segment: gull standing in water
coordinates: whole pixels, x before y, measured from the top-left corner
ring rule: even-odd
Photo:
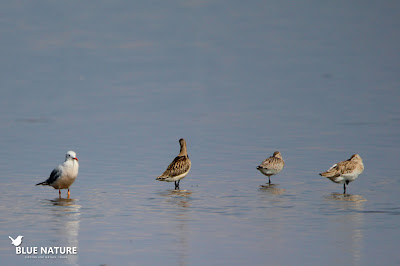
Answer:
[[[189,172],[191,167],[191,162],[188,155],[187,150],[186,142],[182,137],[179,141],[180,145],[180,151],[179,155],[175,158],[163,173],[163,174],[157,177],[156,180],[170,182],[175,182],[175,190],[179,190],[179,186],[180,180],[184,178]]]
[[[272,156],[264,160],[257,168],[258,170],[269,178],[269,182],[267,183],[271,184],[270,177],[270,176],[278,174],[283,168],[285,164],[285,163],[280,152],[279,151],[275,151]]]
[[[70,196],[70,192],[69,188],[74,182],[77,177],[79,168],[78,158],[76,157],[76,153],[73,151],[68,151],[65,157],[65,161],[51,172],[50,177],[45,181],[35,185],[44,185],[51,186],[56,189],[59,189],[59,198],[61,198],[61,189],[68,189],[68,199]]]
[[[346,185],[355,180],[363,172],[364,168],[362,158],[358,154],[354,154],[348,160],[340,162],[334,165],[329,169],[326,172],[320,173],[320,175],[329,178],[333,182],[341,184],[344,184],[344,190],[343,194],[346,194]]]

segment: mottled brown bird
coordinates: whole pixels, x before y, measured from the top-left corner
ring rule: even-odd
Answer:
[[[346,185],[355,180],[363,172],[364,168],[362,158],[357,154],[353,154],[350,159],[335,164],[329,169],[326,172],[320,173],[320,175],[329,178],[333,182],[341,184],[344,184],[344,195],[346,192]]]
[[[280,152],[279,151],[275,151],[272,156],[264,160],[257,168],[258,170],[269,178],[269,184],[271,184],[270,177],[270,176],[278,174],[283,168],[285,164],[285,163]]]
[[[184,178],[189,172],[191,167],[191,162],[188,155],[187,150],[186,142],[183,138],[179,140],[180,146],[180,152],[178,156],[176,157],[162,174],[156,178],[156,180],[170,182],[175,182],[175,190],[179,190],[179,186],[180,180]]]

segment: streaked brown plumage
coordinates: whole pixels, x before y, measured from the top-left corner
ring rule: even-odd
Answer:
[[[346,185],[355,180],[363,172],[364,168],[362,158],[357,154],[353,154],[350,159],[335,164],[329,169],[326,172],[320,173],[320,175],[329,178],[333,182],[337,183],[344,184],[344,193],[346,193]]]
[[[271,184],[270,177],[271,176],[279,173],[283,168],[285,164],[285,163],[280,152],[276,150],[272,156],[264,160],[257,168],[258,170],[269,178],[269,184]]]
[[[182,179],[189,173],[191,166],[191,162],[187,153],[187,149],[186,142],[183,138],[179,140],[180,146],[180,152],[178,156],[171,162],[167,168],[163,173],[163,174],[157,177],[156,180],[170,182],[175,182],[175,189],[179,189],[179,184],[181,179]]]

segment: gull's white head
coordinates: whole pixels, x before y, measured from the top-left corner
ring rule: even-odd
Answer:
[[[78,161],[78,157],[77,159],[76,154],[74,151],[68,151],[65,158],[65,161],[70,160],[74,160]]]

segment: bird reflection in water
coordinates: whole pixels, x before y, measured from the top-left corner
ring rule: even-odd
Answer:
[[[53,200],[47,200],[55,206],[76,206],[74,205],[79,206],[75,204],[76,199],[60,198],[56,198]]]
[[[168,197],[167,202],[171,203],[174,202],[179,206],[182,207],[187,208],[191,206],[188,200],[193,192],[186,190],[169,190],[166,194],[162,194],[163,196]]]
[[[367,201],[364,197],[360,195],[356,195],[339,193],[333,193],[328,196],[326,196],[326,199],[331,200],[342,201],[359,202],[363,202]]]
[[[349,251],[346,253],[353,261],[349,264],[359,265],[361,260],[361,256],[364,244],[364,205],[367,200],[362,195],[357,195],[338,193],[332,193],[324,198],[332,202],[336,208],[331,208],[336,215],[329,215],[329,226],[335,234],[334,235],[342,240],[343,245],[343,249]]]
[[[276,187],[279,185],[275,184],[268,184],[264,185],[260,185],[260,191],[262,191],[275,195],[281,195],[287,190]]]
[[[191,196],[192,192],[187,190],[169,190],[166,192],[160,193],[161,196],[167,197],[167,201],[169,202],[174,201],[177,199],[179,200],[177,205],[181,205],[179,202],[181,202],[184,208],[185,207],[189,207],[190,205],[187,200]]]
[[[79,233],[80,213],[81,205],[77,204],[77,199],[56,198],[53,200],[48,200],[46,204],[50,203],[52,208],[50,208],[49,214],[51,217],[48,226],[53,232],[50,233],[54,236],[56,242],[59,246],[72,247],[76,247],[79,255]],[[78,255],[65,255],[66,263],[74,265],[78,265]]]
[[[189,252],[189,246],[188,237],[190,234],[190,230],[188,227],[188,220],[190,220],[190,197],[193,192],[186,190],[170,190],[159,194],[166,198],[166,202],[172,207],[169,210],[176,219],[172,219],[176,224],[174,225],[175,231],[174,229],[176,240],[174,242],[176,246],[172,249],[176,251],[177,259],[177,265],[183,266],[188,264],[187,260]]]

